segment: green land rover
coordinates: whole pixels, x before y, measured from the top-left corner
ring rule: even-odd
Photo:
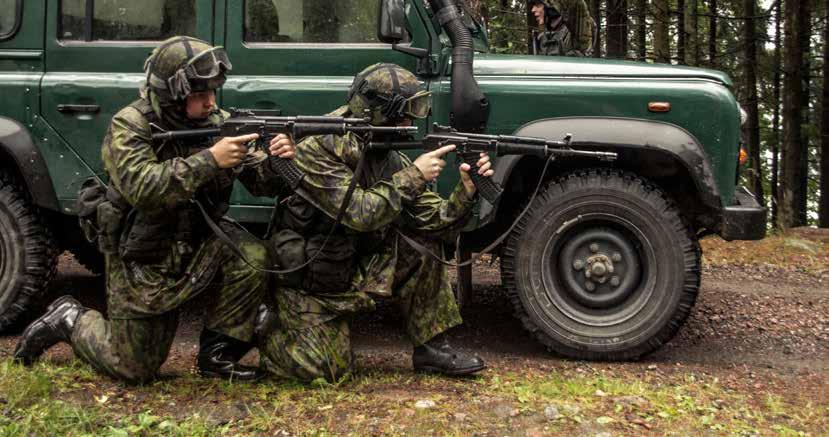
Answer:
[[[543,159],[526,156],[498,157],[495,178],[505,189],[497,205],[480,201],[474,222],[460,238],[459,254],[478,251],[509,230],[508,238],[496,248],[504,285],[525,328],[552,350],[566,356],[590,359],[634,359],[658,348],[677,332],[692,308],[700,285],[700,236],[715,233],[728,240],[763,238],[766,213],[743,187],[737,187],[741,115],[729,77],[718,71],[619,61],[488,54],[485,29],[450,0],[0,0],[0,301],[0,329],[10,328],[34,309],[55,273],[58,253],[67,249],[91,269],[100,269],[100,256],[82,239],[75,216],[77,191],[85,179],[102,173],[100,145],[111,116],[137,96],[143,63],[155,44],[169,36],[186,33],[227,48],[234,68],[219,96],[222,107],[251,108],[284,115],[321,115],[341,105],[354,75],[370,63],[393,62],[415,71],[434,96],[433,114],[419,127],[424,134],[433,122],[479,132],[561,139],[568,133],[580,148],[618,153],[614,162],[570,158],[553,161],[541,182]],[[274,200],[253,197],[241,187],[236,188],[231,213],[243,223],[267,223]],[[461,270],[459,290],[469,290],[470,270]],[[436,187],[444,192],[456,183],[446,178]],[[536,187],[540,187],[534,202],[528,202]]]

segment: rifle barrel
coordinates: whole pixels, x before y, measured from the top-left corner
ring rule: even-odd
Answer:
[[[205,128],[199,129],[182,130],[161,132],[152,134],[152,140],[168,140],[183,139],[203,137],[212,137],[220,135],[222,129],[218,128]]]

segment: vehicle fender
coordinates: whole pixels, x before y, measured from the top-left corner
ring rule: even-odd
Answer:
[[[686,130],[676,125],[659,121],[627,118],[605,117],[563,117],[538,120],[528,123],[516,130],[515,136],[541,137],[553,140],[561,140],[566,134],[572,134],[572,147],[594,150],[615,151],[622,153],[634,153],[638,151],[656,151],[670,155],[683,164],[693,179],[700,198],[705,205],[715,210],[722,210],[721,198],[711,165],[707,158],[702,146],[696,138]],[[496,162],[494,180],[503,186],[509,181],[512,172],[522,159],[538,159],[525,156],[512,155],[500,157]],[[498,209],[486,202],[481,202],[480,215],[480,224],[493,222]]]
[[[22,178],[34,204],[41,207],[58,211],[59,206],[53,184],[45,161],[27,129],[17,121],[4,117],[0,117],[0,154],[9,157],[13,160],[13,164],[5,162],[0,162],[0,168],[13,165]]]

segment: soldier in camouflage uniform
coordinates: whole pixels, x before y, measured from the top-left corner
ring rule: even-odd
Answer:
[[[540,31],[534,31],[533,46],[533,53],[538,55],[555,56],[587,56],[592,53],[593,45],[593,35],[595,24],[589,13],[588,8],[584,0],[529,0],[528,5],[537,21]]]
[[[453,145],[422,155],[413,162],[397,151],[368,151],[360,174],[356,171],[365,147],[365,139],[351,133],[341,136],[327,135],[306,138],[298,147],[296,163],[306,173],[300,188],[278,210],[278,231],[271,239],[275,261],[282,267],[298,266],[311,259],[310,264],[298,273],[283,276],[268,297],[273,311],[265,315],[259,336],[262,365],[278,376],[306,381],[322,378],[333,382],[349,372],[353,365],[349,324],[354,314],[375,309],[371,295],[394,296],[400,304],[406,332],[414,346],[413,363],[415,370],[457,375],[476,373],[484,368],[482,359],[454,350],[443,333],[462,322],[445,266],[413,249],[400,236],[404,234],[441,254],[441,238],[456,236],[471,216],[476,190],[467,173],[469,165],[461,165],[462,180],[447,200],[428,190],[426,184],[435,180],[446,163],[441,156],[454,149]],[[410,125],[413,118],[426,118],[430,109],[430,93],[422,91],[415,75],[394,64],[376,64],[359,73],[350,89],[348,104],[331,115],[369,116],[375,125]],[[358,182],[342,216],[341,225],[332,235],[328,234],[355,177]],[[481,175],[491,176],[489,158],[483,153],[477,169]]]
[[[179,307],[197,297],[206,304],[205,327],[201,335],[198,368],[203,376],[250,380],[259,377],[258,370],[236,363],[251,347],[257,308],[263,299],[267,276],[245,263],[209,230],[207,215],[237,241],[249,262],[265,266],[267,249],[222,218],[227,211],[233,182],[237,177],[254,195],[276,195],[286,186],[264,163],[267,155],[246,150],[246,146],[256,135],[224,138],[213,144],[198,140],[191,142],[151,140],[153,129],[175,130],[211,127],[221,124],[228,114],[215,107],[215,90],[222,86],[231,67],[223,49],[190,37],[173,37],[155,49],[145,65],[147,80],[141,91],[141,98],[115,114],[102,146],[103,163],[110,180],[106,201],[97,206],[99,248],[105,253],[108,320],[96,311],[86,309],[68,295],[51,304],[48,312],[25,329],[14,356],[30,364],[52,345],[61,341],[70,342],[76,355],[103,373],[137,384],[154,378],[167,356],[177,327]],[[295,150],[291,140],[282,135],[270,142],[276,154],[291,159]],[[205,208],[201,213],[196,202]]]

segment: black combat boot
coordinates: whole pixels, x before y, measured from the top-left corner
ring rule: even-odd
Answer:
[[[69,342],[77,320],[87,309],[71,296],[62,296],[53,302],[48,308],[46,313],[37,319],[26,328],[22,334],[20,340],[15,349],[14,358],[20,361],[25,365],[31,365],[50,347],[60,342]]]
[[[239,364],[238,361],[253,347],[251,343],[241,341],[217,332],[204,329],[200,337],[200,350],[198,354],[197,363],[199,374],[204,377],[217,378],[239,381],[256,381],[263,378],[264,374],[256,367]]]
[[[481,371],[486,367],[483,361],[480,357],[468,354],[454,350],[449,343],[446,334],[440,334],[419,347],[415,347],[412,358],[414,369],[419,372],[438,373],[455,376],[472,374]]]

